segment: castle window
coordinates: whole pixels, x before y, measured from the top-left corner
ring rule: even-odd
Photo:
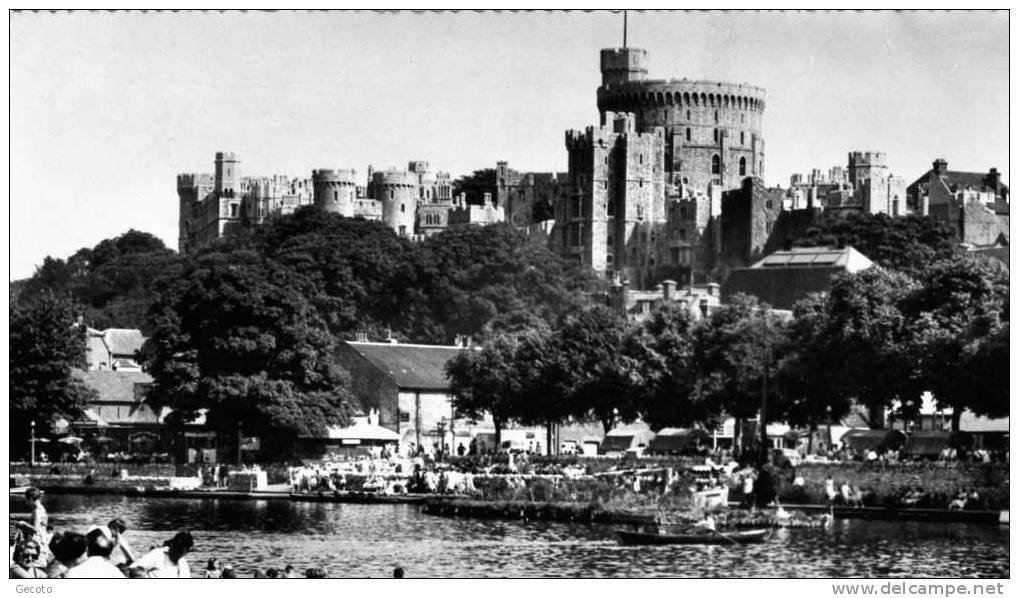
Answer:
[[[687,233],[686,229],[679,229],[679,238],[681,241],[685,241],[687,237]]]
[[[615,201],[611,199],[607,203],[607,216],[611,217],[616,216]]]
[[[687,177],[683,177],[682,182],[684,185],[688,185],[689,183],[688,179]]]
[[[643,164],[643,154],[639,154],[639,163],[642,164]]]
[[[745,144],[745,133],[746,132],[742,131],[740,133],[740,142],[742,144],[740,145]]]
[[[686,119],[689,121],[691,118],[691,113],[688,109],[686,112]]]
[[[338,201],[338,191],[334,191],[334,201]]]
[[[400,226],[399,227],[399,234],[402,238],[406,236],[406,226],[402,225]]]
[[[686,141],[689,142],[691,141],[691,130],[690,128],[686,128],[685,133]]]
[[[389,194],[389,198],[392,199],[394,198],[394,190],[391,189]]]
[[[742,177],[746,175],[746,161],[745,157],[741,157],[739,161],[739,173]]]
[[[719,131],[717,128],[713,130],[713,137],[715,142],[717,143],[719,140]]]
[[[606,263],[609,264],[613,264],[614,262],[614,255],[612,254],[606,254]]]
[[[405,213],[405,204],[401,204],[401,213]]]
[[[712,156],[711,161],[711,174],[721,174],[721,163],[720,158],[717,154]]]
[[[714,113],[714,122],[717,123],[719,122],[719,117],[717,109]]]
[[[238,205],[236,204],[231,204],[230,207],[230,213],[231,217],[237,217],[238,215]]]

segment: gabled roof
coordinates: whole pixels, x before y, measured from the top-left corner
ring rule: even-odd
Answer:
[[[133,359],[136,354],[140,350],[146,339],[138,329],[129,329],[111,328],[103,330],[97,330],[89,328],[88,331],[89,336],[101,338],[110,354],[116,356],[125,356]]]
[[[358,342],[350,341],[345,344],[389,377],[401,388],[409,389],[445,391],[450,387],[445,372],[445,364],[465,348],[450,346]]]
[[[798,267],[841,267],[853,272],[870,267],[874,263],[852,246],[843,248],[815,247],[798,247],[785,250],[776,251],[751,266],[753,268]]]
[[[104,403],[120,403],[133,404],[140,400],[135,394],[135,384],[152,384],[152,378],[149,374],[142,372],[107,370],[98,370],[82,371],[78,370],[74,373],[91,388],[95,389],[99,395],[97,401]]]
[[[954,171],[948,170],[940,178],[949,189],[964,188],[982,189],[991,187],[988,183],[989,173]],[[929,183],[930,177],[933,169],[929,169],[920,177],[907,187],[907,191],[911,193],[919,188],[926,188]],[[1000,186],[1003,193],[1007,195],[1009,192],[1009,186],[1001,182]]]
[[[737,268],[728,277],[722,287],[722,299],[725,303],[738,293],[754,296],[776,309],[791,310],[795,303],[814,293],[827,292],[830,288],[832,276],[840,272],[856,272],[870,267],[874,263],[852,247],[837,249],[822,247],[805,247],[775,252],[747,268]]]

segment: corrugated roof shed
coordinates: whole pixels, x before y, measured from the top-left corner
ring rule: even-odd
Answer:
[[[400,388],[445,391],[450,387],[445,372],[445,364],[465,348],[451,346],[350,342],[347,345],[392,379]]]

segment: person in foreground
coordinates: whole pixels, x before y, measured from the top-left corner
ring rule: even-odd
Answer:
[[[110,561],[110,557],[116,545],[114,535],[107,526],[95,526],[86,533],[87,547],[87,559],[68,569],[65,575],[66,578],[125,578],[124,574]]]
[[[130,566],[131,577],[168,578],[190,578],[190,567],[185,557],[193,548],[194,542],[191,534],[185,530],[177,533],[173,538],[165,542],[163,547],[153,549],[133,562]]]

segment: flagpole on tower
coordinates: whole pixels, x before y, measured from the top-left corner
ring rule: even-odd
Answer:
[[[624,25],[623,48],[625,49],[627,46],[627,15],[628,11],[624,9]]]

